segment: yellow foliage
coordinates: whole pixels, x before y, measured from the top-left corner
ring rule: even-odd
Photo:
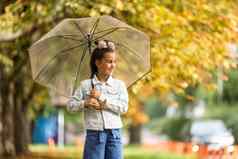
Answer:
[[[46,25],[49,27],[58,20],[67,17],[97,16],[103,14],[110,14],[123,20],[137,28],[147,33],[151,39],[151,54],[152,72],[130,89],[131,98],[130,99],[130,106],[128,114],[131,116],[135,123],[142,123],[148,121],[148,118],[142,114],[143,110],[140,102],[154,92],[159,92],[162,99],[172,92],[180,93],[184,93],[184,89],[189,86],[199,84],[205,86],[208,90],[212,90],[216,89],[216,82],[211,74],[221,68],[225,73],[227,69],[237,68],[237,66],[226,47],[231,42],[238,43],[238,15],[238,2],[231,0],[221,0],[217,1],[199,0],[173,1],[165,1],[149,0],[143,1],[135,0],[131,1],[127,0],[107,0],[94,2],[90,1],[77,0],[51,1],[46,3],[43,1],[28,1],[23,5],[24,0],[18,0],[5,7],[5,13],[0,16],[0,35],[2,31],[7,32],[22,31],[27,27]],[[11,63],[4,56],[0,56],[0,61],[5,61],[5,63]],[[222,80],[227,80],[227,76],[222,76]],[[193,100],[193,97],[187,96],[188,99]],[[176,106],[176,102],[172,105]]]
[[[4,64],[4,65],[12,67],[13,65],[13,61],[9,58],[3,54],[0,53],[0,63]]]

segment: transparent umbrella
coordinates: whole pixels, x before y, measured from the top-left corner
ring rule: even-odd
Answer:
[[[90,70],[89,63],[92,50],[96,47],[95,41],[106,40],[113,42],[116,46],[117,60],[117,65],[112,75],[125,82],[128,87],[138,80],[151,70],[150,61],[150,45],[148,36],[144,33],[113,17],[109,16],[102,16],[100,17],[92,17],[82,18],[66,19],[61,22],[39,40],[32,45],[29,50],[30,60],[33,79],[37,82],[54,90],[61,95],[68,97],[72,95],[82,80],[90,78]]]

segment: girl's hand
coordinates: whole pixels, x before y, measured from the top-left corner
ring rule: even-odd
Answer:
[[[94,88],[93,88],[90,93],[90,95],[93,99],[94,98],[98,99],[101,95],[101,93]]]
[[[96,98],[87,98],[85,101],[85,106],[88,108],[92,108],[97,110],[101,110],[102,109],[101,105]]]

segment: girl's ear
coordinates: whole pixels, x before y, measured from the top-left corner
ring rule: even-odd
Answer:
[[[98,60],[96,60],[95,63],[98,68],[100,64],[100,61]]]

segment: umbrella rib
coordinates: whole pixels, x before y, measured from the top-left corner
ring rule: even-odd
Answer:
[[[75,46],[61,51],[57,54],[52,57],[47,63],[48,64],[44,65],[44,67],[40,70],[35,79],[35,80],[39,78],[40,74],[42,74],[42,73],[47,67],[50,63],[52,61],[58,56],[59,56],[59,53],[61,55],[68,52],[69,51],[73,49],[75,49],[83,45],[84,44],[86,43],[81,43],[83,44],[77,45]]]
[[[144,58],[138,55],[137,54],[136,52],[125,45],[117,42],[115,42],[111,40],[113,42],[117,45],[120,45],[125,48],[129,50],[129,52],[130,52],[136,56],[141,59],[142,59]],[[115,28],[111,28],[111,31],[108,32],[92,40],[93,41],[95,41],[113,32],[119,29],[124,28],[122,27],[117,27]]]
[[[122,29],[127,27],[115,27],[115,28],[111,28],[104,30],[94,33],[94,35],[104,32],[115,29],[116,28],[117,29]]]
[[[113,28],[112,30],[94,39],[91,41],[95,41],[113,32],[114,32],[120,28]]]
[[[55,37],[67,39],[77,41],[82,42],[84,41],[80,39],[76,39],[64,36],[65,35],[55,35],[57,36],[52,36],[44,40],[47,40],[55,38]],[[36,44],[32,44],[34,45],[38,44],[37,42]]]
[[[136,83],[141,80],[151,72],[152,70],[151,69],[145,73],[140,77],[132,83],[127,87],[128,89],[132,87],[131,86],[135,84]]]
[[[128,59],[123,56],[120,56],[128,63],[132,63],[128,61]],[[133,72],[135,71],[131,68],[133,67],[129,67],[127,68],[132,71],[129,72]]]
[[[90,35],[93,35],[94,34],[97,27],[100,19],[98,18],[96,22],[94,24],[91,30],[90,31]]]
[[[130,52],[136,56],[141,59],[143,59],[143,57],[139,56],[136,52],[125,45],[120,43],[117,44],[120,45],[126,49],[130,50],[128,51]]]
[[[81,34],[82,34],[85,39],[87,39],[86,35],[84,34],[79,25],[75,22],[74,23],[79,30]]]
[[[94,39],[93,41],[95,41],[113,32],[119,29],[124,28],[126,27],[114,27],[116,28],[111,28],[106,30],[110,30],[110,31]],[[123,47],[127,49],[133,54],[137,56],[139,58],[143,59],[141,56],[137,55],[137,53],[136,52],[125,45],[120,43],[115,42],[111,40],[113,42],[117,45],[121,45]],[[102,32],[106,31],[105,29],[104,31],[100,31]]]
[[[64,35],[57,35],[59,36],[54,36],[52,37],[57,37],[71,40],[78,41],[82,41],[80,42],[84,41],[80,39],[71,38]]]
[[[128,50],[130,51],[128,52],[130,52],[134,55],[141,59],[143,59],[143,57],[139,56],[136,52],[125,45],[121,43],[116,42],[111,40],[115,45],[119,45],[123,47]]]
[[[56,76],[53,75],[47,80],[50,81]],[[67,59],[70,57],[68,56],[62,60],[67,61]],[[61,67],[57,68],[58,69]],[[58,61],[58,63],[59,63],[59,62]]]
[[[73,94],[74,94],[76,87],[76,83],[78,79],[78,75],[80,71],[81,65],[86,54],[87,47],[84,47],[84,49],[81,57],[80,62],[77,68],[75,82],[74,80],[74,84],[73,87],[74,85],[73,90]]]
[[[74,38],[75,34],[64,34],[59,36],[73,36]]]

